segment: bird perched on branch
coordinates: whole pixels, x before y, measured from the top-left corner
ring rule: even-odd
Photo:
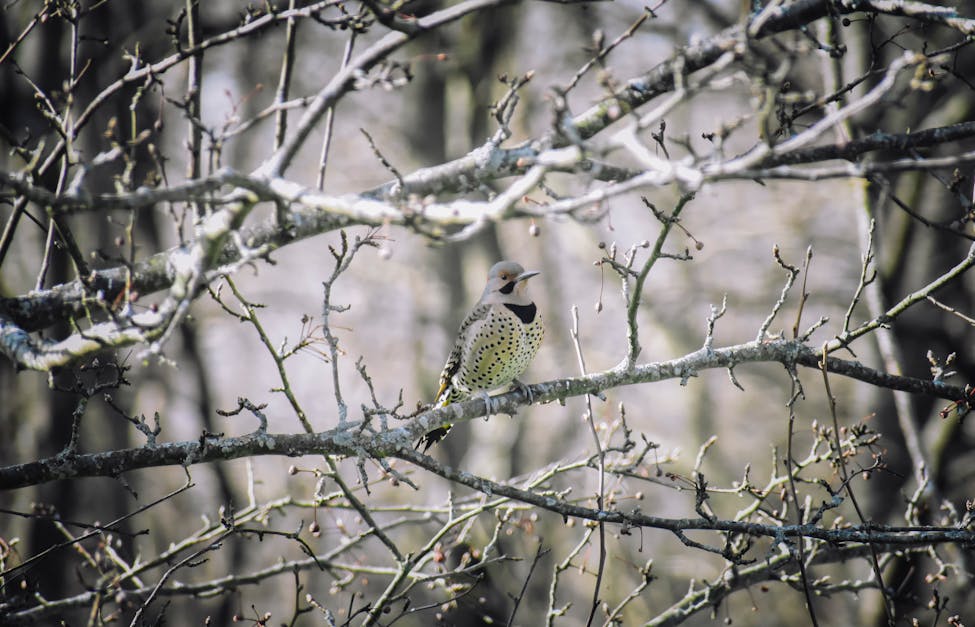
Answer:
[[[525,390],[531,402],[530,391],[516,378],[522,374],[536,354],[544,333],[544,327],[536,306],[527,292],[527,280],[540,273],[536,271],[525,271],[520,264],[511,261],[501,261],[492,266],[488,274],[487,283],[480,299],[460,326],[457,339],[440,376],[440,387],[434,404],[437,408],[475,396],[485,399],[488,415],[493,413],[494,404],[487,392],[509,385]],[[424,445],[424,451],[445,436],[451,424],[431,431],[420,439],[416,446]]]

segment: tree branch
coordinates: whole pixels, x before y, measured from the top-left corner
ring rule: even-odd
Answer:
[[[232,438],[201,437],[199,441],[187,441],[91,454],[60,454],[52,458],[0,468],[0,490],[18,488],[64,478],[99,476],[116,476],[127,471],[149,467],[192,464],[264,455],[298,456],[312,454],[332,454],[354,458],[361,450],[376,458],[391,456],[415,461],[413,443],[424,434],[438,427],[483,417],[487,409],[482,400],[474,399],[423,412],[402,427],[378,432],[358,421],[349,421],[347,425],[314,434],[275,434],[259,432]],[[553,380],[529,386],[532,398],[538,402],[549,402],[587,394],[597,394],[615,387],[673,379],[684,381],[704,370],[718,368],[723,369],[746,363],[772,363],[795,364],[821,370],[821,354],[796,340],[768,340],[715,349],[698,351],[670,361],[641,364],[629,369],[620,368],[578,377]],[[945,383],[888,374],[856,362],[830,357],[826,359],[826,371],[856,379],[880,387],[954,400],[965,399],[965,388]],[[493,397],[496,413],[513,414],[528,401],[523,391],[517,390]]]

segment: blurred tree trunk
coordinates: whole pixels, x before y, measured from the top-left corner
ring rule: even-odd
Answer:
[[[932,174],[910,173],[871,182],[869,191],[878,231],[877,241],[888,245],[877,248],[879,279],[885,309],[937,276],[963,258],[972,242],[945,231],[926,226],[906,213],[899,203],[934,223],[965,221],[965,232],[972,233],[970,221],[972,172],[955,172],[962,178],[954,194]],[[912,395],[908,402],[911,422],[921,435],[931,484],[926,493],[927,522],[936,521],[942,514],[937,498],[946,498],[963,512],[966,498],[970,498],[971,474],[965,479],[965,469],[972,469],[975,444],[962,428],[962,420],[943,420],[937,415],[943,404],[924,396]],[[899,320],[892,330],[899,363],[904,375],[931,378],[928,350],[941,362],[952,352],[958,357],[950,369],[960,372],[957,381],[972,381],[975,376],[975,363],[968,348],[975,342],[975,329],[932,304],[924,303]],[[873,521],[903,525],[900,511],[914,487],[915,467],[903,437],[892,392],[874,389],[878,431],[887,434],[884,456],[890,471],[873,475],[874,489],[861,495],[869,504]],[[871,127],[894,133],[972,120],[975,91],[956,73],[957,80],[939,81],[933,89],[915,89],[902,106],[885,108],[883,119],[870,121]],[[893,37],[902,24],[893,19],[861,24],[861,58],[885,64],[904,53],[899,46],[889,44],[876,51],[872,47]],[[888,587],[912,586],[915,590],[897,595],[905,600],[928,593],[923,577],[937,569],[930,561],[899,559],[884,573]],[[940,301],[963,312],[971,312],[975,301],[971,281],[958,283],[952,291],[933,295]],[[929,51],[955,44],[953,32],[935,27],[903,35],[925,39]],[[975,52],[969,47],[956,52],[958,59],[948,62],[957,68],[975,64]],[[957,141],[930,150],[930,156],[950,156],[961,151]],[[887,624],[882,607],[878,602],[869,609],[872,625]],[[974,2],[964,2],[956,8],[960,14],[970,15],[975,8]],[[962,616],[975,614],[975,598],[968,596]],[[952,71],[950,67],[930,66],[933,72]],[[901,494],[903,498],[889,498],[891,494]],[[939,119],[931,119],[931,112],[936,112]]]

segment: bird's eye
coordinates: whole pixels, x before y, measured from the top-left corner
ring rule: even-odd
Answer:
[[[502,273],[501,272],[500,277],[502,280],[507,280],[508,276],[506,273]]]

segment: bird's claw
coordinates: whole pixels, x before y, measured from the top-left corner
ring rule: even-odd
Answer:
[[[490,396],[488,392],[481,390],[476,396],[484,400],[487,412],[484,418],[486,422],[493,414],[498,413],[498,401]]]
[[[534,396],[529,386],[517,379],[513,379],[511,385],[511,389],[520,391],[526,396],[529,405],[534,403]]]

